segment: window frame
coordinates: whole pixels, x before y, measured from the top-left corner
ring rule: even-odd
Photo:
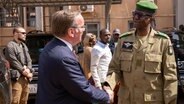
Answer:
[[[18,8],[12,8],[9,10],[5,9],[1,7],[0,8],[0,27],[13,27],[17,25],[18,23],[19,25],[19,23]]]
[[[91,33],[95,34],[97,38],[99,37],[100,29],[100,22],[86,22],[85,25],[86,29],[84,33]],[[90,25],[96,25],[96,29],[94,28],[90,28]],[[95,33],[95,31],[96,31],[96,32]]]
[[[36,8],[34,7],[26,7],[26,25],[29,27],[36,27]]]

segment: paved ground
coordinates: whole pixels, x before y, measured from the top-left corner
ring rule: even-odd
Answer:
[[[178,104],[184,104],[184,94],[180,89],[178,92]]]
[[[176,104],[184,104],[184,92],[183,94],[181,90],[179,90],[178,93],[178,103]],[[35,101],[34,100],[30,100],[29,102],[28,100],[28,104],[35,104]]]
[[[179,104],[184,104],[184,100],[184,96],[182,96],[183,98],[179,98],[178,103]],[[29,104],[35,104],[34,100],[32,100],[27,103]]]

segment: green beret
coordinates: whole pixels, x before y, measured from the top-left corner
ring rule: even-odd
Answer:
[[[153,0],[139,0],[136,4],[136,9],[142,11],[143,11],[151,13],[155,13],[158,8],[158,7],[154,2]]]

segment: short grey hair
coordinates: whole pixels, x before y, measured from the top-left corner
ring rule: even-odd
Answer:
[[[69,28],[76,25],[74,20],[76,16],[77,17],[79,15],[80,15],[82,14],[78,11],[73,12],[71,11],[67,11],[61,10],[63,11],[58,11],[53,14],[52,17],[52,21],[51,25],[52,33],[57,36],[64,37],[62,36],[66,35],[67,32]]]

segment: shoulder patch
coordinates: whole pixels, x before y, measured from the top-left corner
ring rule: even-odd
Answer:
[[[133,34],[133,31],[129,31],[131,32],[126,32],[120,35],[119,38],[123,38]]]
[[[155,34],[155,35],[168,39],[169,38],[167,34],[157,31]]]

